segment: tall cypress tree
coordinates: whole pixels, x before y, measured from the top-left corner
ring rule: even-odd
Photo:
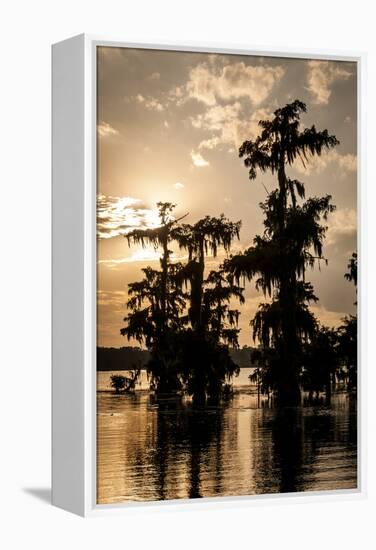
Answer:
[[[272,329],[273,337],[275,375],[273,388],[281,403],[297,403],[300,399],[299,377],[300,363],[301,329],[300,324],[305,307],[311,296],[300,283],[304,278],[306,268],[323,259],[322,248],[326,228],[321,224],[321,218],[325,218],[333,209],[330,195],[320,198],[311,198],[300,204],[299,199],[304,200],[305,188],[303,183],[288,176],[286,169],[299,159],[304,165],[315,155],[320,155],[326,149],[331,149],[339,143],[335,136],[329,134],[327,130],[317,131],[315,127],[300,129],[300,115],[306,112],[306,105],[297,100],[275,111],[272,120],[263,120],[259,122],[261,133],[254,141],[245,141],[238,151],[249,171],[249,179],[254,180],[257,175],[257,170],[275,175],[277,185],[261,206],[264,214],[264,234],[255,237],[253,246],[240,255],[235,256],[226,262],[226,268],[238,279],[245,277],[249,279],[256,277],[256,287],[272,298],[272,306],[261,305],[259,313],[274,315]]]

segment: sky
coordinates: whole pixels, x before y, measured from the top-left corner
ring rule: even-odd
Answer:
[[[302,116],[302,127],[314,124],[318,130],[326,129],[341,142],[335,149],[311,160],[305,167],[298,162],[288,169],[288,175],[306,183],[306,197],[330,194],[337,210],[325,222],[328,227],[323,253],[329,264],[307,271],[306,280],[313,284],[320,301],[311,308],[318,318],[326,326],[338,326],[345,315],[356,312],[354,288],[344,277],[349,257],[356,248],[357,214],[357,77],[355,63],[318,60],[213,54],[105,47],[99,47],[97,62],[97,248],[98,274],[97,345],[118,347],[135,344],[119,334],[126,314],[127,285],[142,278],[142,268],[148,265],[159,268],[159,252],[151,248],[129,247],[124,236],[134,228],[158,226],[156,203],[164,200],[176,204],[175,217],[186,215],[184,222],[192,224],[205,215],[218,216],[223,213],[233,221],[242,220],[240,240],[235,242],[231,252],[236,253],[250,246],[255,236],[263,232],[262,215],[259,204],[276,185],[275,176],[258,173],[256,180],[250,181],[242,160],[238,156],[238,148],[245,139],[254,139],[259,132],[258,121],[271,117],[274,110],[296,99],[306,102],[308,112]],[[240,345],[253,345],[249,323],[263,297],[251,282],[245,285],[246,304],[240,307]],[[226,256],[221,250],[218,257],[208,259],[208,269],[216,268]],[[184,260],[184,252],[174,249],[173,260]]]

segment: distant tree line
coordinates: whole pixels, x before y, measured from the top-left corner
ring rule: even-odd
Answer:
[[[142,280],[129,284],[127,305],[128,311],[121,334],[146,346],[151,354],[146,366],[156,393],[186,392],[199,402],[220,397],[240,370],[228,350],[238,348],[240,310],[234,304],[245,304],[244,287],[246,281],[254,281],[256,289],[262,291],[266,301],[261,303],[251,323],[253,337],[259,347],[251,356],[257,367],[254,376],[263,391],[272,393],[281,404],[295,404],[299,402],[302,388],[312,392],[328,388],[335,375],[346,373],[350,386],[356,384],[356,317],[346,317],[337,331],[321,326],[310,309],[310,304],[317,301],[312,284],[306,280],[307,269],[326,261],[323,252],[327,217],[335,209],[330,196],[305,198],[305,183],[289,177],[286,169],[299,159],[305,166],[310,158],[336,146],[339,141],[326,130],[318,131],[314,126],[301,128],[300,117],[306,110],[305,104],[298,100],[274,112],[273,120],[260,120],[260,135],[254,140],[247,140],[240,147],[239,154],[248,170],[250,179],[255,180],[258,171],[269,172],[276,177],[276,188],[267,193],[267,198],[260,206],[264,219],[264,233],[253,238],[253,245],[242,253],[231,255],[232,243],[239,238],[241,222],[228,220],[223,214],[217,217],[206,216],[191,225],[173,216],[174,203],[158,203],[160,226],[152,229],[137,229],[125,235],[129,245],[151,245],[161,251],[160,268],[144,267]],[[217,270],[207,270],[207,257],[215,258],[220,251],[227,256]],[[173,262],[171,247],[173,243],[187,254],[187,262]],[[346,277],[356,284],[357,257],[353,256]]]
[[[121,348],[107,347],[97,347],[97,371],[117,371],[142,369],[146,369],[147,364],[150,359],[150,352],[140,347],[132,346],[126,346]],[[255,348],[250,347],[245,345],[241,348],[234,349],[230,347],[229,351],[233,360],[239,368],[249,368],[255,366],[251,361],[251,355]]]
[[[109,371],[141,369],[145,368],[146,365],[150,358],[150,352],[139,347],[127,346],[126,347],[116,348],[97,347],[97,371]]]

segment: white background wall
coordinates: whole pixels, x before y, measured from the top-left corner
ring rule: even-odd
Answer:
[[[50,44],[75,34],[86,32],[137,41],[189,40],[247,44],[253,46],[336,49],[368,52],[368,198],[368,247],[367,268],[369,312],[375,308],[375,243],[376,131],[376,58],[375,17],[372,13],[373,2],[274,0],[263,2],[232,0],[228,2],[180,1],[51,0],[13,1],[2,4],[0,23],[0,96],[0,237],[0,310],[1,314],[0,439],[0,543],[3,548],[107,548],[116,547],[202,549],[243,547],[305,549],[332,548],[375,548],[376,508],[375,398],[370,393],[368,401],[368,500],[350,502],[268,505],[184,513],[160,511],[84,520],[52,507],[45,501],[50,479]],[[368,349],[368,387],[376,387],[374,352]],[[369,313],[369,349],[374,342],[375,318]]]

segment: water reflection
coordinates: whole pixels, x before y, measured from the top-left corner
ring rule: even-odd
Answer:
[[[294,408],[277,409],[274,419],[271,422],[271,426],[273,458],[272,471],[279,473],[276,477],[276,483],[278,487],[278,492],[294,492],[302,490],[301,485],[303,464],[304,464],[307,474],[311,470],[313,455],[304,448],[303,440],[304,422],[301,408],[293,407]]]
[[[135,500],[157,500],[318,490],[327,490],[356,487],[356,401],[344,393],[334,395],[330,406],[320,403],[282,409],[274,408],[272,403],[264,400],[258,405],[256,396],[244,390],[239,390],[231,401],[220,406],[196,410],[189,402],[177,401],[153,403],[146,391],[132,396],[119,396],[109,393],[98,393],[98,503],[105,503]]]
[[[175,492],[178,478],[180,479],[185,489],[184,497],[199,498],[203,496],[201,482],[207,471],[213,471],[213,479],[206,482],[213,483],[212,494],[221,494],[221,449],[223,418],[225,407],[196,410],[190,404],[178,403],[168,404],[160,402],[156,418],[156,443],[152,463],[153,471],[156,472],[157,484],[156,491],[158,499],[176,498]]]

